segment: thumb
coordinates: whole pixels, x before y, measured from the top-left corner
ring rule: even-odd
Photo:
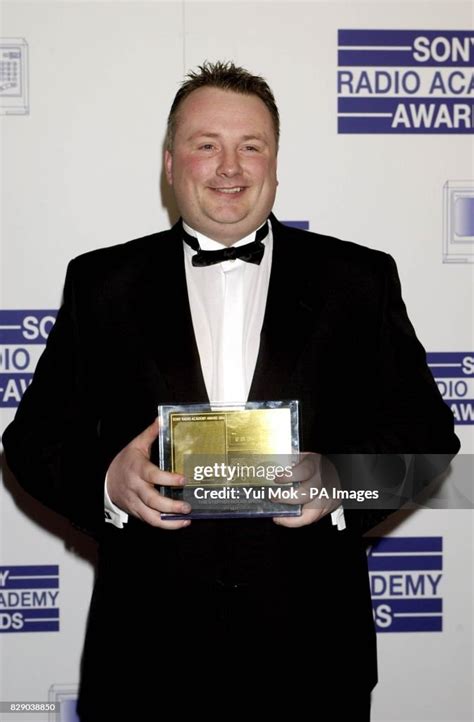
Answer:
[[[150,453],[150,447],[157,437],[159,432],[159,425],[158,418],[157,418],[135,438],[132,443],[135,447],[141,449],[148,457]]]

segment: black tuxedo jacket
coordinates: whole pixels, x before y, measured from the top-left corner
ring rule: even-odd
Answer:
[[[180,229],[176,226],[169,231],[88,253],[73,260],[68,267],[63,303],[32,383],[3,439],[7,460],[20,483],[35,497],[101,541],[99,571],[93,603],[85,659],[100,658],[106,666],[112,662],[97,655],[107,629],[120,627],[122,608],[117,599],[138,614],[146,595],[159,599],[180,577],[211,585],[216,577],[234,580],[243,574],[268,589],[276,582],[300,595],[325,622],[325,652],[337,633],[346,651],[347,670],[357,668],[367,689],[375,683],[375,647],[362,534],[383,517],[380,512],[348,512],[346,532],[338,532],[327,518],[304,529],[286,530],[267,520],[195,522],[187,529],[173,533],[151,528],[132,517],[122,531],[103,523],[103,490],[106,471],[115,454],[155,419],[158,404],[208,401],[189,310]],[[301,403],[301,449],[332,455],[349,454],[415,454],[416,479],[421,484],[443,469],[458,449],[451,412],[443,402],[426,364],[425,355],[405,311],[394,261],[387,255],[355,244],[283,226],[272,216],[274,248],[270,283],[257,363],[249,400],[299,399]],[[137,598],[125,595],[118,579],[126,559],[141,590]],[[94,691],[83,692],[86,707]]]

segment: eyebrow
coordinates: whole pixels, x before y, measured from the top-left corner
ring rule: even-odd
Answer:
[[[219,138],[221,134],[211,132],[203,131],[198,131],[189,136],[188,140],[192,140],[200,137],[207,138]],[[246,141],[257,140],[264,143],[268,143],[264,135],[258,134],[251,134],[242,136],[241,140]]]

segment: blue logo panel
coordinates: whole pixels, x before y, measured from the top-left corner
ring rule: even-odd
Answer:
[[[338,59],[339,65],[356,66],[438,67],[441,65],[451,67],[474,67],[474,30],[355,30],[339,30],[338,35],[339,48]]]
[[[298,228],[304,230],[309,230],[309,221],[303,220],[285,220],[287,221],[283,221],[283,224],[288,226],[291,227]]]
[[[389,537],[376,540],[369,551],[368,559],[373,609],[376,630],[381,633],[414,632],[442,632],[443,601],[440,595],[440,587],[443,575],[443,542],[442,537]]]
[[[9,344],[16,345],[45,344],[51,329],[56,319],[57,314],[57,310],[0,310],[0,344],[5,345]]]
[[[60,611],[58,606],[59,588],[59,565],[45,565],[17,566],[0,566],[0,633],[39,632],[59,632],[59,623]]]
[[[456,425],[474,425],[474,351],[469,352],[433,352],[427,354],[427,361],[440,392],[453,414]]]
[[[337,84],[338,102],[338,133],[361,134],[473,134],[474,128],[474,30],[381,30],[347,29],[339,31]],[[470,230],[472,224],[467,220],[461,228]],[[462,209],[465,219],[469,214],[469,209]]]
[[[57,316],[57,310],[0,310],[0,408],[15,408],[31,382],[35,368]]]

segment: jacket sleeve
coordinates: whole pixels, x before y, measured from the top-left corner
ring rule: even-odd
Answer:
[[[363,533],[382,521],[409,500],[413,500],[429,483],[448,468],[451,460],[459,450],[460,444],[454,432],[454,417],[443,400],[427,364],[425,351],[409,319],[403,299],[396,265],[392,257],[383,253],[385,278],[381,312],[381,322],[377,347],[378,353],[374,365],[375,402],[371,437],[362,449],[354,449],[355,453],[333,455],[332,460],[339,472],[343,487],[378,489],[383,497],[391,500],[386,509],[376,505],[356,514]]]
[[[102,456],[99,438],[99,420],[88,375],[76,302],[75,279],[75,261],[70,262],[66,277],[63,302],[43,353],[39,361],[31,384],[25,392],[13,421],[7,428],[2,439],[8,464],[21,486],[37,500],[68,518],[78,528],[94,536],[99,534],[104,520],[103,503],[104,478],[110,461]]]

